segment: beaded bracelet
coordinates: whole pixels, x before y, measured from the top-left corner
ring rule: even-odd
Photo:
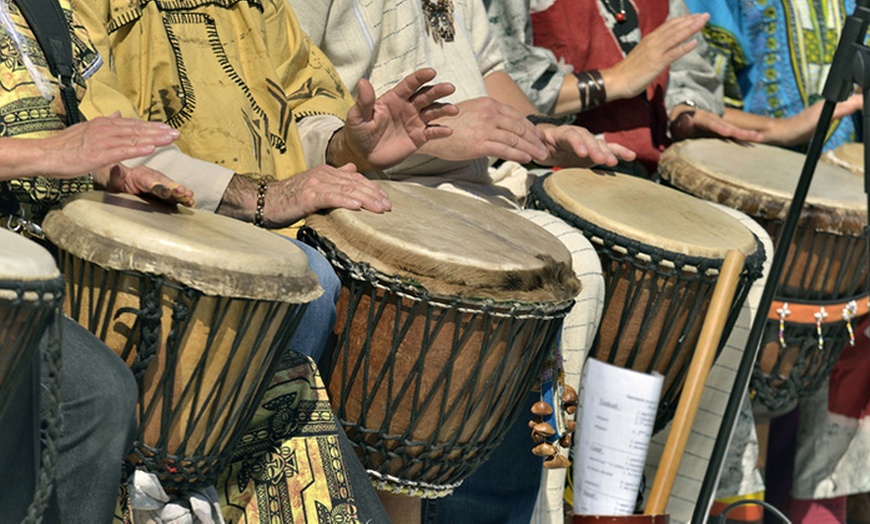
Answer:
[[[257,193],[257,201],[256,208],[253,220],[253,225],[260,227],[264,227],[264,216],[265,198],[269,183],[272,181],[270,177],[263,177],[258,180]]]
[[[581,112],[602,105],[606,102],[606,90],[602,76],[599,71],[594,69],[579,72],[574,74],[578,81],[577,85],[581,107]]]

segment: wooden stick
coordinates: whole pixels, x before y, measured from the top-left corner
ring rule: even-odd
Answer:
[[[744,264],[746,255],[736,250],[729,250],[726,256],[716,284],[710,304],[686,378],[674,418],[651,490],[650,498],[645,509],[645,515],[655,515],[664,513],[679,467],[681,458],[693,425],[702,393],[708,377]]]

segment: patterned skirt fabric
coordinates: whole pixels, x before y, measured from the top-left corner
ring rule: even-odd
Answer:
[[[349,461],[356,461],[348,442],[339,431],[329,403],[324,384],[311,359],[291,351],[285,358],[271,384],[252,423],[236,450],[232,463],[217,485],[225,521],[236,523],[350,523],[371,521],[373,515],[363,515],[357,500],[360,491],[375,494],[365,478],[355,484],[349,474]]]
[[[229,466],[219,480],[216,487],[223,519],[228,523],[249,524],[301,523],[348,524],[367,522],[387,522],[388,518],[362,466],[356,458],[349,440],[337,425],[328,400],[327,391],[314,363],[307,357],[291,351],[283,359],[252,422],[239,443]],[[200,493],[171,494],[172,501],[133,518],[127,494],[128,486],[123,486],[115,522],[177,524],[220,523],[219,516],[209,516],[197,511],[195,500],[202,497]]]

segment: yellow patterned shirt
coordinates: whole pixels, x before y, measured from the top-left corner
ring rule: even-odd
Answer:
[[[166,122],[182,132],[177,144],[186,155],[222,166],[237,173],[272,176],[281,180],[307,169],[297,126],[298,120],[313,115],[332,116],[344,120],[352,101],[333,66],[300,29],[286,0],[79,0],[75,6],[99,51],[112,59],[92,80],[83,108],[85,115],[105,115],[119,109],[126,116]]]
[[[44,56],[31,30],[14,2],[3,0],[5,9],[0,12],[5,20],[0,26],[0,112],[0,137],[38,138],[49,136],[64,128],[65,109],[59,95],[59,89],[56,79],[51,75]],[[35,177],[8,181],[7,185],[20,202],[27,218],[40,220],[51,206],[55,205],[68,195],[90,189],[92,183],[86,178],[57,180],[44,177]],[[69,0],[58,0],[70,25],[74,61],[76,65],[74,76],[79,98],[83,96],[85,89],[85,79],[101,66],[102,62],[83,27],[73,15]],[[44,96],[39,85],[41,79],[48,83],[49,99]],[[33,68],[29,71],[24,58],[29,58]]]

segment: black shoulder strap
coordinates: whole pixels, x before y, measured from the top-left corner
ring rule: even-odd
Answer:
[[[71,125],[81,120],[78,108],[78,102],[73,77],[73,56],[69,25],[57,0],[14,0],[20,10],[27,21],[42,49],[51,73],[57,78],[60,85],[61,95],[67,114],[67,125]]]

